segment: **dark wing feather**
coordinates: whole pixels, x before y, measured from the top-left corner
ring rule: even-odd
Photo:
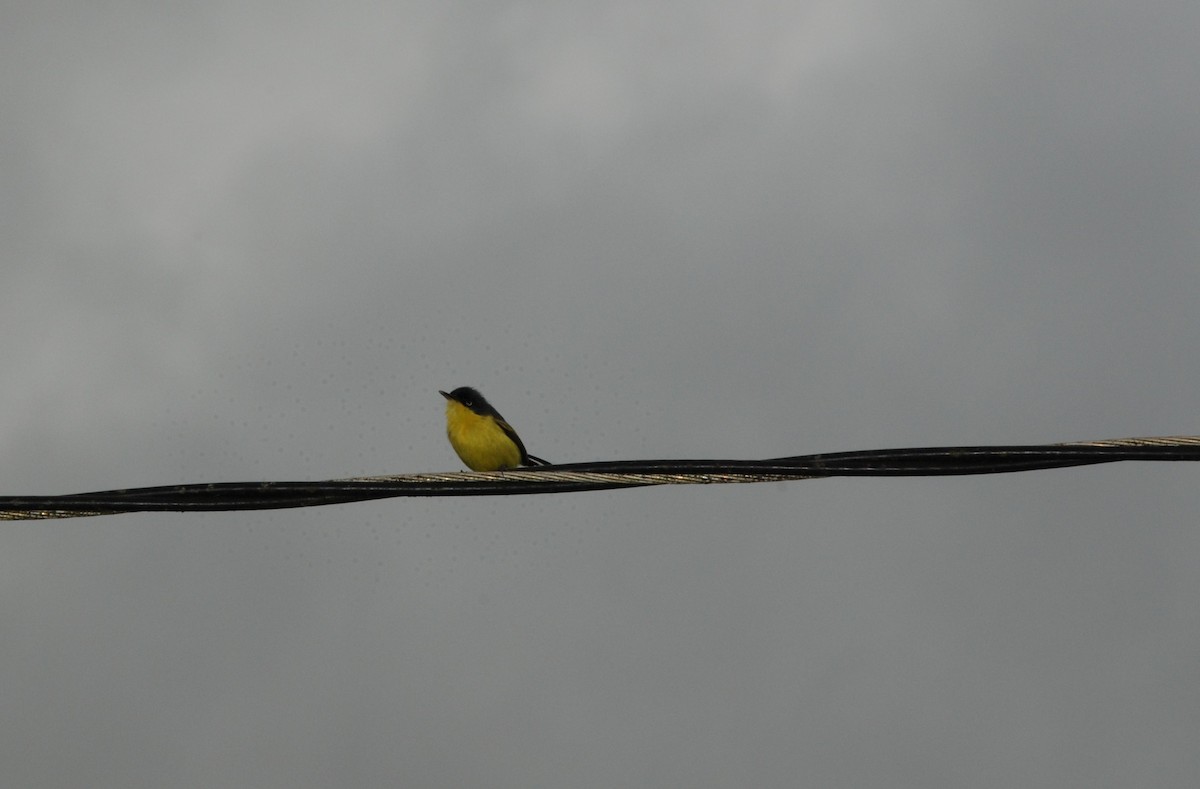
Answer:
[[[517,446],[520,452],[521,458],[521,464],[529,466],[538,465],[549,465],[548,461],[529,455],[522,441],[512,426],[508,423],[492,408],[494,418],[501,429]]]

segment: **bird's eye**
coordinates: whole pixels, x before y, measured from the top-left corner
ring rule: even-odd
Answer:
[[[474,407],[474,399],[470,397],[463,397],[462,403],[469,408]]]

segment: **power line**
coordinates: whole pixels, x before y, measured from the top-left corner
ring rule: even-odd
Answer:
[[[309,507],[399,497],[523,495],[601,490],[672,484],[706,484],[784,481],[831,477],[924,476],[995,474],[1126,461],[1200,461],[1200,436],[1117,439],[1042,445],[913,448],[830,453],[760,460],[637,460],[566,464],[493,472],[424,473],[314,481],[208,483],[126,489],[57,496],[0,496],[0,520],[50,519],[154,511],[205,512]]]

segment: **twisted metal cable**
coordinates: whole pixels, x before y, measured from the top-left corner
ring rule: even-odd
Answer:
[[[151,511],[227,511],[307,507],[398,497],[520,495],[680,484],[718,484],[797,480],[841,476],[932,476],[991,474],[1127,461],[1200,461],[1200,435],[1119,439],[1022,446],[916,448],[829,453],[762,460],[642,460],[567,464],[493,472],[425,473],[352,478],[310,482],[259,482],[213,483],[126,489],[59,496],[0,496],[0,520],[52,519]]]

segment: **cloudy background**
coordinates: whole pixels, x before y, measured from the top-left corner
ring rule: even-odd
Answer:
[[[440,388],[478,385],[521,432],[531,452],[558,461],[676,457],[758,457],[896,446],[1040,442],[1196,432],[1200,237],[1200,7],[1191,2],[752,2],[736,3],[14,2],[0,24],[0,478],[4,494],[46,494],[185,482],[320,478],[461,468],[444,439]],[[3,525],[0,535],[0,763],[7,785],[126,787],[611,787],[615,786],[1192,787],[1200,768],[1200,469],[1185,465],[1121,465],[981,478],[823,481],[491,499],[403,500],[271,513],[140,515]]]

